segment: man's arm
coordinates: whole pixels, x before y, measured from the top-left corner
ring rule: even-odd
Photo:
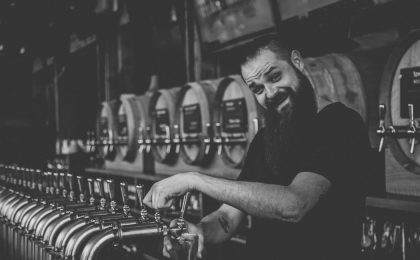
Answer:
[[[234,181],[217,178],[197,173],[192,173],[178,174],[154,184],[149,192],[146,196],[144,202],[151,207],[156,208],[162,208],[169,207],[172,203],[174,198],[182,195],[189,190],[197,190],[213,198],[247,213],[253,216],[275,219],[292,222],[298,222],[305,216],[308,211],[314,207],[324,193],[328,191],[331,185],[330,181],[324,177],[318,174],[310,172],[301,172],[295,178],[289,186],[238,181]]]

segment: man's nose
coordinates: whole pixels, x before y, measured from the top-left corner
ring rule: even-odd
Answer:
[[[266,91],[266,97],[269,99],[274,98],[276,96],[277,92],[277,90],[273,85],[269,84],[265,84],[264,86]]]

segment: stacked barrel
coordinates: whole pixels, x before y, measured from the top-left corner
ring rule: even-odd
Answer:
[[[143,96],[127,95],[122,95],[119,101],[104,102],[100,115],[98,133],[100,145],[104,154],[106,168],[117,170],[135,170],[147,173],[172,174],[188,171],[198,171],[210,174],[233,179],[237,178],[247,150],[262,121],[262,114],[253,95],[238,75],[233,75],[225,78],[188,83],[184,86],[167,89],[161,89]],[[154,170],[144,168],[148,160],[153,160]]]
[[[181,236],[185,228],[181,222],[176,228],[168,227],[169,221],[160,216],[158,211],[150,215],[143,203],[144,186],[139,184],[135,187],[139,209],[129,209],[127,182],[115,183],[113,179],[90,178],[52,170],[44,171],[13,166],[6,166],[0,165],[0,245],[3,259],[35,259],[39,260],[62,259],[116,259],[140,259],[143,252],[155,247],[162,242],[163,236],[169,232],[177,237]],[[188,197],[186,195],[181,212],[181,218],[186,210]],[[154,246],[149,243],[153,240],[157,241]]]

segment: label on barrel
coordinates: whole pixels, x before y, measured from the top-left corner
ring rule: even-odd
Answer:
[[[118,118],[118,136],[123,137],[127,137],[128,135],[127,117],[126,114],[120,114]]]
[[[169,118],[169,114],[167,109],[166,108],[164,109],[157,109],[153,112],[155,119],[155,130],[157,135],[166,135],[166,127],[170,125]]]
[[[223,131],[228,133],[243,132],[247,132],[248,128],[248,120],[246,104],[244,98],[236,99],[224,101],[222,104],[222,109]]]
[[[183,119],[183,131],[188,134],[193,133],[200,133],[202,130],[201,116],[201,112],[199,104],[195,104],[191,105],[187,105],[182,107]]]
[[[408,104],[413,104],[414,108],[414,117],[420,117],[420,67],[413,67],[411,68],[404,68],[400,70],[400,113],[401,118],[409,118],[408,108]]]
[[[108,118],[106,117],[101,117],[99,121],[99,123],[100,133],[101,137],[106,138],[108,137]]]

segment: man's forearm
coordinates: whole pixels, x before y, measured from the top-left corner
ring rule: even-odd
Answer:
[[[298,221],[300,210],[306,205],[301,205],[301,202],[294,193],[290,191],[288,187],[277,185],[226,180],[212,177],[200,174],[194,174],[194,189],[198,190],[211,197],[241,210],[251,215],[256,216],[275,219],[279,219],[292,222]]]

